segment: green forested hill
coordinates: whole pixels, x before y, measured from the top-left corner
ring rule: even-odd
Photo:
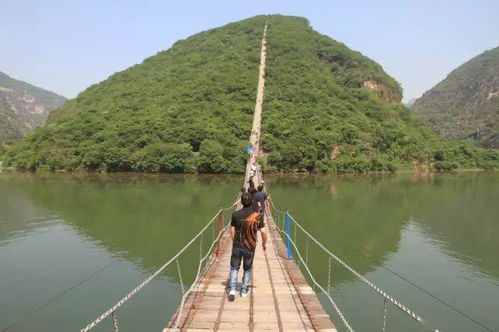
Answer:
[[[397,82],[386,74],[378,64],[341,44],[312,30],[304,18],[277,16],[255,17],[198,34],[174,44],[171,48],[152,57],[91,87],[50,115],[48,124],[28,135],[21,143],[9,148],[4,157],[7,164],[28,169],[80,169],[118,171],[209,172],[243,172],[245,161],[244,150],[251,128],[258,74],[260,43],[265,20],[269,23],[265,97],[262,124],[262,144],[268,170],[350,171],[385,170],[413,162],[434,164],[438,168],[495,166],[497,154],[464,144],[448,142],[439,138],[400,104],[401,90]]]
[[[32,169],[42,166],[52,169],[64,168],[102,169],[110,171],[217,172],[235,172],[243,170],[245,157],[242,153],[247,142],[251,128],[259,61],[259,52],[265,17],[258,17],[201,33],[177,42],[169,49],[147,59],[141,64],[113,75],[106,80],[90,87],[62,108],[52,113],[46,126],[37,130],[8,152],[6,163]]]
[[[417,100],[412,107],[415,113],[427,121],[430,127],[444,137],[454,139],[464,139],[486,147],[499,148],[499,46],[477,56],[455,69],[443,80]]]

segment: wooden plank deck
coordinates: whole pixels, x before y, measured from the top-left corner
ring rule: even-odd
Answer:
[[[220,257],[215,257],[203,275],[197,290],[193,292],[185,304],[179,322],[179,330],[186,331],[230,330],[239,331],[336,331],[326,312],[324,311],[315,294],[295,264],[285,258],[285,249],[271,216],[266,219],[268,231],[267,251],[263,251],[260,243],[258,243],[254,259],[252,284],[249,297],[244,298],[237,296],[235,302],[228,302],[227,297],[227,290],[232,242],[228,236],[224,240]],[[179,309],[171,320],[164,332],[173,330],[174,324],[180,311]],[[242,267],[238,279],[242,279]]]

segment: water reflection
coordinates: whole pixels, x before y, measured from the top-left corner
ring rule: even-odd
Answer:
[[[5,289],[16,283],[18,269],[26,277],[35,263],[20,264],[12,253],[17,251],[22,259],[31,256],[35,246],[42,260],[36,260],[38,277],[32,279],[34,289],[29,289],[30,296],[38,289],[40,302],[51,296],[61,288],[61,283],[48,279],[52,271],[44,270],[43,257],[52,257],[53,265],[79,255],[81,271],[73,267],[73,275],[64,270],[65,263],[60,266],[60,279],[69,284],[107,263],[111,256],[122,257],[128,265],[123,271],[102,276],[95,293],[106,293],[100,298],[89,298],[85,319],[90,319],[99,311],[95,304],[107,305],[132,287],[148,273],[158,267],[189,240],[214,214],[218,208],[233,201],[241,183],[240,176],[201,176],[107,175],[45,175],[1,173],[0,180],[0,255],[11,266],[9,274],[2,275]],[[440,269],[439,274],[454,282],[441,282],[437,289],[457,299],[470,299],[474,284],[483,293],[492,293],[499,277],[499,207],[496,203],[499,175],[495,173],[465,173],[416,176],[412,174],[359,176],[267,176],[267,183],[274,200],[280,209],[288,209],[317,238],[360,272],[378,281],[389,280],[385,287],[400,293],[402,299],[412,302],[419,296],[407,292],[407,285],[380,275],[379,266],[388,265],[395,269],[406,268],[405,272],[423,285],[431,284],[435,277],[425,269]],[[339,292],[355,290],[351,309],[346,301],[341,303],[347,313],[357,310],[357,299],[366,303],[366,293],[343,268],[333,264],[332,283]],[[328,258],[310,242],[308,258],[311,268],[321,284],[327,284]],[[185,275],[193,275],[200,247],[193,247],[181,262]],[[464,266],[474,273],[492,277],[481,283],[468,274],[469,284],[455,281],[464,275],[456,273]],[[152,298],[163,304],[163,295],[145,297],[135,312],[140,316],[149,308]],[[178,298],[179,290],[170,282],[168,288],[162,283],[158,288],[167,293],[167,298]],[[166,279],[176,282],[176,270],[166,271]],[[298,231],[296,238],[303,252],[307,245]],[[21,241],[14,247],[12,239],[29,237],[23,248]],[[68,306],[66,314],[74,313],[80,299],[74,298],[75,307]],[[175,310],[176,303],[172,301],[162,314]],[[53,287],[49,293],[39,291],[41,280],[45,288]],[[365,311],[358,312],[359,321],[365,319]],[[420,298],[421,308],[425,308],[427,298]],[[205,246],[213,235],[208,233],[204,239]],[[74,327],[75,318],[67,321],[68,326]],[[16,302],[13,295],[3,303]],[[370,326],[370,320],[365,320],[360,325]],[[33,230],[47,230],[43,236]],[[47,241],[57,241],[60,247],[52,245]],[[490,310],[482,310],[487,318]],[[104,291],[115,290],[112,296]],[[424,241],[432,242],[426,247]]]
[[[268,176],[267,182],[275,202],[282,208],[290,208],[292,214],[325,244],[364,274],[383,264],[386,257],[397,250],[402,228],[409,219],[423,225],[430,238],[436,238],[446,246],[449,253],[467,264],[474,264],[484,273],[499,278],[499,224],[496,220],[498,206],[494,204],[497,196],[497,174],[463,173],[465,174],[421,175],[416,177],[412,174],[403,175],[341,176],[302,176],[290,177]],[[240,176],[202,176],[104,175],[45,175],[21,174],[10,175],[2,174],[0,192],[9,194],[0,203],[0,240],[13,231],[31,229],[26,225],[55,214],[85,235],[112,251],[140,261],[145,269],[155,269],[163,263],[166,257],[181,247],[216,211],[218,207],[226,205],[233,200],[240,184]],[[310,263],[320,270],[324,268],[321,256]],[[312,258],[320,254],[313,245],[309,245]],[[297,232],[299,246],[303,237]]]
[[[8,183],[0,180],[0,246],[6,245],[8,241],[20,236],[25,236],[30,232],[38,228],[46,226],[48,221],[52,219],[50,213],[37,207],[32,201],[23,194],[13,189]]]
[[[12,176],[2,181],[2,191],[10,193],[12,199],[17,201],[23,208],[32,206],[57,215],[80,232],[85,237],[91,239],[97,244],[105,247],[111,252],[118,253],[125,258],[138,261],[145,270],[156,270],[168,258],[184,245],[217,212],[218,208],[231,203],[235,199],[240,183],[240,178],[231,176],[221,177],[116,175],[100,176],[53,175],[39,176],[25,174]],[[13,215],[9,212],[9,220],[16,223],[16,227],[23,228],[24,215]],[[11,232],[13,226],[4,226],[4,233]],[[194,264],[186,264],[186,269],[194,269]],[[204,241],[210,240],[213,234],[209,233]],[[200,253],[197,247],[195,252]]]
[[[400,233],[404,223],[411,214],[404,196],[405,186],[394,190],[394,177],[378,176],[357,177],[351,176],[331,177],[308,176],[299,178],[275,178],[269,179],[273,200],[282,207],[289,206],[292,213],[299,222],[323,243],[341,257],[352,264],[360,273],[365,274],[382,264],[388,255],[396,251],[400,240]],[[309,241],[309,262],[321,283],[325,284],[327,276],[328,257],[318,248]],[[348,280],[353,281],[353,277],[343,269],[333,265],[334,273],[333,285]],[[296,237],[301,251],[305,252],[307,244],[303,235],[298,231]]]
[[[289,207],[294,216],[322,242],[347,261],[352,263],[358,271],[364,274],[383,264],[387,257],[398,249],[401,231],[405,224],[411,220],[422,225],[427,233],[427,238],[436,240],[445,247],[449,254],[467,264],[475,265],[480,272],[498,278],[499,260],[499,207],[496,203],[499,177],[497,173],[459,173],[457,174],[432,174],[420,175],[415,178],[413,174],[327,177],[323,176],[275,177],[268,179],[274,200],[282,208]],[[320,271],[319,276],[323,282],[327,272],[324,266],[325,257],[314,246],[309,244],[311,264]],[[353,280],[349,275],[340,273],[336,281]],[[306,245],[302,240],[300,247],[304,250]],[[302,238],[298,232],[298,242]]]
[[[421,208],[418,217],[418,222],[423,225],[428,237],[438,239],[446,248],[448,254],[468,264],[472,264],[478,267],[481,272],[499,279],[499,223],[498,219],[499,211],[497,203],[498,191],[497,176],[493,174],[471,175],[452,176],[445,175],[440,177],[433,182],[434,186],[424,186],[420,189],[421,195],[433,197],[429,203]]]

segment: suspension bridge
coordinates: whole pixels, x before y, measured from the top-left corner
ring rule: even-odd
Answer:
[[[344,313],[331,296],[331,267],[334,262],[346,270],[380,296],[380,310],[382,317],[378,328],[382,331],[386,331],[389,306],[401,311],[409,319],[414,320],[421,324],[422,330],[434,330],[427,327],[422,317],[366,278],[328,249],[313,236],[288,212],[277,209],[270,196],[266,206],[265,220],[268,242],[265,252],[259,244],[255,253],[252,279],[249,296],[245,298],[238,298],[233,303],[227,300],[228,291],[229,265],[231,253],[230,222],[230,214],[240,207],[237,201],[230,207],[220,209],[214,216],[185,246],[149,277],[80,331],[88,332],[106,320],[112,322],[114,331],[119,331],[119,312],[121,308],[167,268],[175,265],[182,292],[182,296],[177,310],[170,319],[166,318],[164,331],[209,331],[226,330],[249,331],[337,331],[336,325],[342,330],[353,331],[354,327],[348,322],[348,313]],[[255,150],[248,158],[243,185],[247,187],[250,176],[256,184],[265,183],[257,159],[260,149],[260,127],[265,84],[265,70],[267,25],[265,25],[261,45],[259,75],[253,125],[249,141]],[[308,265],[308,243],[314,244],[326,255],[328,268],[327,283],[321,285]],[[181,260],[186,251],[195,245],[199,246],[199,262]],[[190,285],[183,281],[188,279],[182,272],[183,264],[196,265],[196,274]],[[296,243],[296,233],[298,229],[305,238],[307,245],[303,253]],[[215,230],[210,244],[203,243],[204,234]],[[333,321],[323,305],[330,308],[337,320]],[[323,303],[319,301],[317,294],[323,294]]]

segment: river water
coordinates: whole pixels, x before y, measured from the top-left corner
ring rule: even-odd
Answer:
[[[10,331],[75,331],[83,327],[163,264],[212,218],[218,209],[232,203],[241,184],[241,176],[184,176],[115,174],[95,175],[0,173],[0,328],[11,327]],[[288,210],[313,235],[362,274],[425,318],[425,326],[405,317],[396,307],[388,306],[387,331],[417,331],[433,328],[449,331],[486,331],[478,325],[434,298],[438,298],[493,330],[499,330],[499,173],[479,173],[472,172],[426,176],[409,174],[358,176],[268,176],[265,181],[278,208]],[[121,331],[158,331],[165,325],[176,308],[181,295],[177,266],[172,264],[117,313]],[[347,319],[357,331],[381,330],[383,299],[337,264],[332,263],[330,292]],[[305,254],[308,246],[308,264],[320,285],[327,285],[328,257],[297,230],[296,237],[301,252]],[[184,280],[193,277],[200,250],[199,244],[185,253],[179,261]],[[96,331],[111,331],[109,318]],[[205,248],[213,236],[210,229],[204,237]],[[43,305],[74,285],[78,285],[47,305]],[[321,299],[328,312],[333,311],[322,294]],[[332,314],[336,325],[342,330],[341,322]],[[408,279],[413,285],[394,274]]]

